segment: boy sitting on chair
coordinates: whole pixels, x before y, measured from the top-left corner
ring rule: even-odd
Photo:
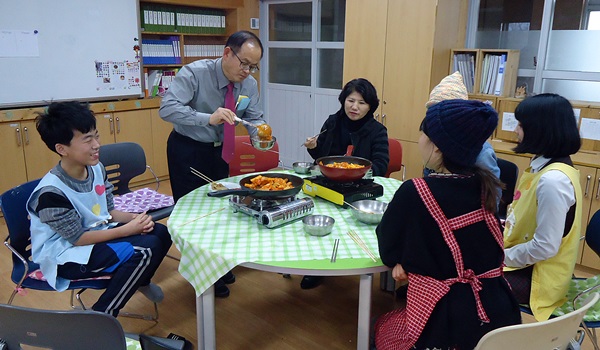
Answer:
[[[36,118],[36,128],[49,149],[60,155],[61,159],[41,180],[28,201],[27,208],[31,218],[32,261],[38,263],[47,282],[58,291],[64,291],[72,280],[112,275],[108,287],[93,306],[93,310],[110,314],[116,317],[121,309],[138,288],[152,302],[161,302],[164,296],[160,287],[149,282],[172,244],[172,240],[165,226],[159,223],[154,223],[150,215],[123,212],[114,209],[112,190],[112,184],[108,181],[104,167],[99,161],[99,136],[96,126],[96,118],[86,105],[73,101],[52,104]]]

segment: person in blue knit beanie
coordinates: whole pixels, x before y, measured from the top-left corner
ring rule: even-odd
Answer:
[[[396,349],[473,349],[483,335],[495,328],[521,323],[519,306],[503,276],[504,253],[501,226],[496,213],[497,205],[496,196],[500,181],[488,170],[475,164],[477,156],[498,123],[497,113],[492,107],[479,101],[456,99],[442,101],[430,106],[422,123],[418,147],[425,166],[435,171],[427,177],[405,181],[396,192],[376,230],[380,256],[383,263],[392,269],[392,277],[397,281],[408,282],[406,306],[380,316],[375,326],[375,345],[377,350]]]

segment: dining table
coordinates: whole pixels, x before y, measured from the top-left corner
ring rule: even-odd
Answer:
[[[350,210],[315,196],[313,214],[331,215],[335,220],[332,233],[323,237],[312,236],[305,233],[301,219],[273,228],[267,228],[251,216],[241,212],[235,212],[229,203],[230,196],[219,198],[206,196],[212,185],[207,184],[180,198],[166,224],[181,255],[178,271],[195,288],[198,342],[197,349],[216,349],[215,298],[213,285],[218,279],[236,266],[283,274],[322,276],[343,276],[360,275],[357,329],[357,349],[368,349],[371,311],[371,293],[374,273],[389,271],[379,258],[375,225],[362,223],[354,218]],[[376,199],[389,203],[402,182],[393,178],[373,177],[374,181],[384,187],[384,195]],[[354,230],[377,259],[372,259],[346,232]],[[253,174],[245,174],[218,181],[229,185],[238,183],[240,179]],[[339,239],[335,262],[331,258],[335,239]],[[295,173],[289,170],[276,171],[282,175]],[[301,191],[297,194],[297,198],[309,197]]]

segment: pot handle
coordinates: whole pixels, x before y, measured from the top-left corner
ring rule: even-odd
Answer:
[[[251,195],[257,192],[255,191],[257,190],[247,189],[243,189],[239,188],[241,189],[231,189],[209,192],[206,194],[210,197],[224,197],[228,195],[237,195],[244,196]]]

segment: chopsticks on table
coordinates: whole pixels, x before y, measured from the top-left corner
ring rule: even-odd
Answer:
[[[334,245],[332,253],[331,260],[329,260],[333,263],[336,262],[337,253],[339,245],[340,239],[338,238],[336,238],[334,242]]]
[[[221,211],[225,209],[225,207],[222,207],[222,208],[215,210],[206,214],[200,216],[188,221],[181,224],[180,227],[188,224],[195,221]]]
[[[309,139],[318,137],[319,136],[328,130],[326,129],[324,129],[324,130],[315,135],[311,137],[309,137]],[[301,147],[305,146],[304,145],[304,143],[299,146]]]
[[[190,167],[191,172],[195,175],[212,184],[217,182],[214,181],[210,178],[199,171],[195,169],[192,167]]]
[[[347,234],[365,253],[370,257],[372,261],[377,262],[377,258],[375,256],[369,249],[362,239],[360,237],[354,230],[348,230]]]

